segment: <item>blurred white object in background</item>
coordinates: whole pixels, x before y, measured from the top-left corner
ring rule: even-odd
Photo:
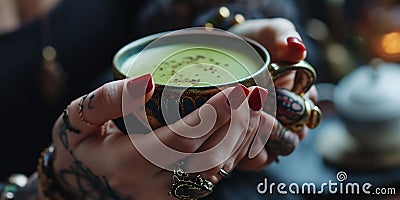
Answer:
[[[321,132],[317,145],[318,150],[325,160],[332,164],[347,168],[365,170],[374,170],[400,166],[400,64],[392,63],[386,63],[381,60],[375,59],[367,66],[361,66],[342,78],[336,86],[332,84],[321,84],[317,86],[319,92],[322,100],[328,101],[332,102],[339,120],[326,124]]]

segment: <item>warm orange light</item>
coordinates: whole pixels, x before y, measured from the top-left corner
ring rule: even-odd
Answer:
[[[383,49],[386,54],[393,55],[400,54],[400,32],[390,32],[392,33],[385,34],[382,39],[381,44]]]

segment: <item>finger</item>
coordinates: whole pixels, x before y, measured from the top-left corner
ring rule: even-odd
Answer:
[[[317,89],[315,85],[313,85],[310,89],[305,95],[306,98],[308,98],[314,102],[314,104],[317,104],[319,102],[318,93]]]
[[[262,106],[268,96],[268,92],[264,89],[259,87],[251,87],[251,92],[248,98],[248,106],[250,110],[242,109],[244,110],[238,110],[239,113],[250,112],[250,116],[245,117],[249,119],[241,119],[234,115],[232,117],[232,123],[228,123],[221,129],[218,131],[227,132],[234,130],[236,131],[241,130],[246,131],[232,137],[240,138],[224,144],[218,140],[221,140],[218,138],[210,137],[199,150],[208,150],[214,147],[215,153],[209,154],[213,158],[205,157],[201,157],[204,159],[190,160],[190,164],[195,165],[200,165],[206,163],[210,163],[209,166],[215,166],[215,167],[202,173],[206,177],[210,177],[211,180],[218,181],[225,175],[220,173],[221,168],[226,172],[231,172],[238,162],[236,160],[240,160],[248,154],[250,147],[259,127]],[[242,127],[233,127],[240,124]],[[246,123],[242,122],[246,121]]]
[[[275,87],[289,89],[287,90],[291,90],[293,87],[296,74],[296,71],[290,71],[286,72],[281,76],[274,80],[274,83]]]
[[[235,33],[247,36],[257,41],[267,48],[270,54],[272,62],[280,61],[297,62],[306,58],[306,49],[302,41],[300,36],[295,27],[293,23],[286,19],[280,18],[276,18],[272,19],[267,19],[247,20],[244,24],[236,26],[229,30]]]
[[[251,147],[253,150],[249,150],[249,156],[245,157],[239,161],[237,168],[241,170],[247,171],[251,171],[258,170],[264,166],[268,158],[268,155],[265,146],[272,132],[276,132],[278,128],[274,128],[275,122],[276,124],[276,119],[272,116],[264,112],[260,115],[260,123],[258,131],[257,129],[257,134]]]
[[[250,118],[248,119],[248,123],[227,123],[217,131],[222,134],[214,134],[198,150],[207,149],[214,146],[216,140],[219,140],[218,135],[229,135],[228,131],[234,131],[238,134],[234,134],[235,139],[230,141],[244,141],[239,143],[232,142],[229,146],[219,146],[218,150],[213,153],[211,157],[204,157],[206,160],[198,159],[193,159],[191,158],[187,160],[185,169],[190,168],[190,165],[201,165],[214,159],[217,163],[224,162],[224,153],[219,153],[227,150],[234,146],[239,146],[239,150],[228,150],[235,153],[234,157],[229,159],[224,163],[205,171],[198,173],[192,174],[192,176],[196,176],[196,174],[201,174],[202,177],[210,181],[215,185],[216,184],[233,169],[236,164],[234,162],[240,153],[242,158],[246,153],[251,143],[258,128],[260,116],[262,112],[262,106],[268,95],[268,92],[264,89],[256,87],[252,89],[248,99],[247,104],[243,103],[236,111],[238,113],[233,113],[231,119],[236,122],[236,119],[243,121],[240,117],[244,116],[243,112],[245,108],[250,108]],[[163,170],[159,173],[158,177],[165,179],[171,179],[171,174]],[[231,127],[240,124],[243,126],[241,127]],[[239,130],[247,130],[246,134]],[[243,136],[246,136],[244,140],[240,140]],[[239,116],[234,115],[239,113]],[[222,154],[222,157],[218,156]]]
[[[299,136],[296,134],[286,129],[281,125],[279,121],[275,120],[274,127],[272,132],[266,145],[267,150],[268,154],[273,153],[271,154],[282,155],[288,155],[294,151],[294,150],[297,146],[299,142]]]
[[[306,55],[306,48],[302,41],[300,36],[295,27],[293,23],[286,19],[280,18],[271,19],[270,25],[266,27],[260,31],[260,37],[270,37],[274,40],[270,42],[269,41],[261,42],[271,53],[271,59],[274,63],[274,61],[279,61],[298,62],[301,60],[305,59]]]
[[[225,135],[230,138],[228,139],[221,138],[226,142],[220,141],[220,143],[213,146],[208,143],[210,142],[214,143],[214,138],[207,141],[201,148],[207,149],[198,151],[202,153],[201,156],[190,157],[187,161],[187,165],[189,169],[197,168],[200,166],[204,166],[201,174],[215,184],[222,178],[218,174],[219,170],[223,168],[228,171],[232,171],[233,167],[233,163],[227,163],[234,152],[237,152],[240,144],[244,143],[246,137],[251,137],[249,133],[245,132],[246,128],[236,126],[232,127],[230,123],[225,123],[227,124],[218,130],[219,135]]]
[[[294,151],[299,142],[298,136],[294,133],[286,130],[280,125],[278,121],[271,116],[263,112],[262,118],[265,120],[263,124],[260,128],[274,127],[266,145],[263,137],[256,137],[255,143],[253,144],[254,146],[263,147],[263,150],[261,151],[253,158],[246,157],[241,160],[237,167],[237,169],[245,171],[255,171],[260,170],[266,166],[277,160],[277,155],[288,155]]]
[[[73,101],[67,108],[67,115],[70,126],[75,130],[77,130],[81,133],[72,136],[70,141],[72,145],[80,143],[84,139],[94,133],[100,133],[101,127],[106,121],[122,116],[123,114],[123,109],[129,110],[133,111],[143,106],[147,100],[151,97],[153,90],[153,84],[151,76],[148,74],[137,78],[114,81],[105,84],[91,93]],[[123,96],[124,98],[124,108],[123,105]]]
[[[223,125],[231,119],[231,114],[235,109],[230,108],[236,105],[241,105],[248,93],[248,89],[240,84],[235,87],[226,89],[210,98],[205,104],[185,117],[170,125],[161,127],[146,135],[134,134],[130,135],[131,139],[134,144],[135,148],[139,149],[143,153],[161,168],[173,169],[173,165],[184,158],[191,155],[198,150],[201,145],[212,135],[223,135],[227,133],[218,131]]]
[[[309,130],[309,128],[305,126],[303,126],[302,129],[301,129],[298,131],[293,131],[294,134],[297,134],[300,140],[304,139],[307,135]]]
[[[262,148],[262,150],[254,157],[253,158],[245,157],[241,160],[238,160],[237,166],[235,167],[239,170],[244,171],[256,171],[260,170],[265,167],[269,156],[265,148],[264,147],[265,144],[260,137],[256,137],[253,144],[257,148]]]
[[[205,105],[212,106],[215,110],[215,115],[212,110],[200,109],[196,110],[193,114],[190,114],[179,121],[168,127],[163,128],[157,134],[165,143],[173,147],[177,148],[177,150],[182,151],[193,152],[198,150],[202,144],[197,142],[196,143],[196,139],[192,138],[193,132],[197,132],[196,135],[201,135],[203,127],[199,126],[205,118],[212,118],[213,114],[217,117],[215,123],[211,124],[201,124],[207,126],[212,126],[212,129],[207,132],[203,137],[199,137],[198,139],[203,142],[207,140],[211,135],[214,132],[221,128],[224,124],[230,120],[232,116],[234,111],[239,109],[240,105],[242,105],[246,98],[249,93],[249,89],[239,83],[235,88],[226,90],[216,95],[207,101]],[[171,128],[177,132],[186,137],[171,137],[170,138],[171,134],[167,134],[163,135],[164,131],[168,128],[169,129]],[[214,137],[219,137],[222,135],[214,135]],[[163,140],[162,136],[166,136]],[[194,130],[193,127],[197,127]],[[200,116],[204,116],[203,118]]]

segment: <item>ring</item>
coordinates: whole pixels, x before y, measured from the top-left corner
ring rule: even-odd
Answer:
[[[169,195],[173,196],[181,200],[195,200],[199,198],[205,197],[213,192],[213,188],[214,186],[212,182],[206,179],[201,175],[200,174],[193,178],[190,177],[188,173],[184,172],[182,168],[181,169],[178,164],[177,169],[173,171],[173,183]]]
[[[222,168],[221,168],[218,173],[220,175],[224,178],[225,178],[229,177],[229,173]]]

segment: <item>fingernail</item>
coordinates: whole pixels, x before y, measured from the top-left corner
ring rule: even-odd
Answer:
[[[133,97],[139,97],[144,95],[142,92],[141,88],[145,86],[145,94],[149,93],[153,88],[154,87],[152,79],[152,76],[149,74],[145,74],[145,75],[135,78],[131,80],[127,83],[127,87],[129,94]]]
[[[306,48],[304,44],[299,38],[293,37],[289,37],[288,39],[287,37],[287,42],[290,48],[294,48],[300,51],[306,51]]]
[[[257,111],[261,110],[262,107],[267,98],[268,94],[268,90],[264,89],[265,88],[256,87],[252,92],[249,97],[249,105],[252,110]]]
[[[229,105],[234,109],[237,109],[242,103],[246,98],[249,93],[250,92],[248,88],[247,88],[243,85],[242,84],[238,84],[229,94],[228,96],[227,103]]]

